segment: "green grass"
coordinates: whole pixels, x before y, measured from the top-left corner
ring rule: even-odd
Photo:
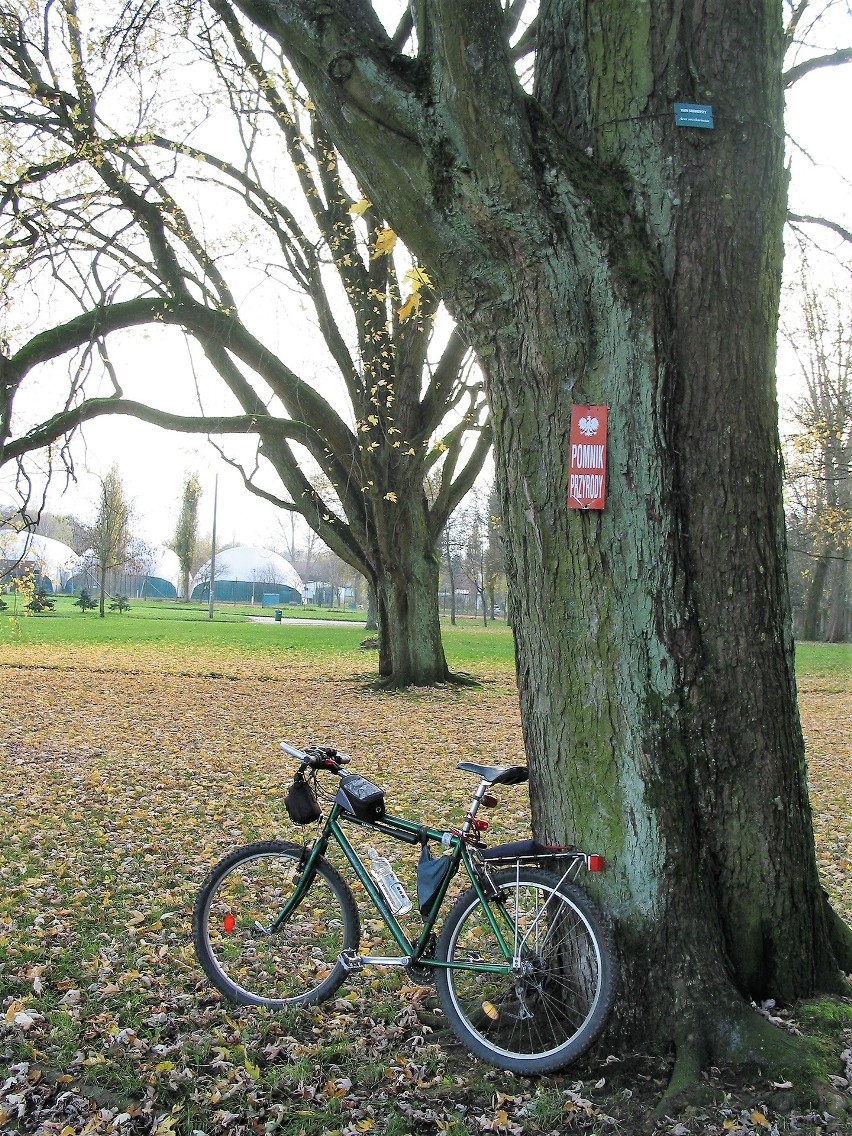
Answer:
[[[849,678],[852,674],[852,644],[831,644],[806,642],[796,644],[796,655],[797,673],[800,677],[817,678]]]
[[[96,612],[81,613],[70,597],[58,596],[55,612],[14,617],[10,610],[0,615],[0,643],[57,645],[98,644],[130,647],[145,645],[182,650],[225,645],[240,653],[269,654],[272,659],[284,652],[338,656],[352,653],[354,669],[373,669],[366,652],[359,649],[366,632],[359,626],[348,628],[322,626],[322,622],[363,622],[364,612],[336,612],[315,608],[284,608],[281,624],[274,621],[272,611],[246,605],[216,605],[212,622],[207,605],[135,600],[126,614],[110,612],[101,620]],[[456,626],[442,620],[444,647],[452,670],[475,673],[488,666],[514,666],[514,646],[511,630],[502,620],[485,626],[477,619],[460,619]],[[797,645],[797,671],[800,678],[841,679],[852,677],[852,644],[801,643]],[[298,616],[317,620],[317,624],[308,627],[287,622]],[[271,622],[255,623],[250,617],[262,616]]]
[[[212,622],[207,605],[135,600],[127,613],[108,612],[102,620],[96,611],[82,614],[70,597],[58,596],[54,613],[14,616],[10,610],[0,615],[0,643],[58,645],[97,644],[131,647],[143,645],[182,649],[224,646],[239,651],[277,656],[282,652],[339,655],[352,653],[359,669],[371,669],[359,647],[366,634],[362,627],[322,627],[322,622],[363,622],[363,612],[335,612],[314,608],[284,608],[281,624],[274,621],[272,611],[246,605],[216,605]],[[513,666],[514,648],[511,630],[502,620],[485,626],[475,619],[461,619],[454,627],[446,619],[441,625],[450,669],[474,672],[488,665]],[[852,644],[798,643],[796,668],[800,678],[847,678],[852,676]],[[310,627],[287,622],[298,616],[318,621]],[[266,623],[253,622],[251,616],[269,619]]]
[[[360,649],[367,633],[354,620],[363,621],[363,613],[336,613],[337,618],[329,620],[327,609],[294,608],[282,610],[291,618],[298,616],[316,620],[310,627],[272,618],[272,612],[257,607],[224,605],[215,607],[212,622],[207,605],[134,601],[129,611],[120,614],[108,611],[102,620],[96,610],[83,614],[70,597],[58,596],[54,613],[13,615],[11,609],[0,616],[0,644],[60,646],[101,645],[123,648],[152,647],[178,651],[224,646],[238,652],[279,659],[282,653],[337,656],[352,655],[353,670],[373,670],[375,655]],[[476,673],[483,664],[513,667],[514,649],[511,631],[504,623],[492,623],[486,628],[476,620],[462,621],[455,628],[447,621],[443,626],[444,643],[450,669]],[[263,616],[268,622],[253,622],[251,617]],[[340,627],[339,622],[353,622],[353,627]]]

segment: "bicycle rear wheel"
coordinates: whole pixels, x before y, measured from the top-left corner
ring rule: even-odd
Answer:
[[[275,1007],[321,1002],[337,990],[347,975],[339,960],[340,951],[357,949],[360,933],[357,907],[349,887],[339,873],[325,860],[319,860],[308,890],[286,922],[273,931],[272,927],[287,900],[292,896],[301,875],[302,847],[284,842],[268,841],[245,846],[229,854],[213,868],[201,888],[193,910],[193,938],[197,957],[208,978],[231,1002]]]
[[[506,959],[483,903],[473,888],[464,893],[449,912],[436,948],[436,960],[451,964],[450,969],[436,968],[436,985],[448,1022],[463,1044],[483,1061],[514,1072],[530,1074],[552,1072],[578,1058],[597,1039],[610,1013],[616,982],[616,964],[610,934],[597,907],[579,888],[539,869],[508,869],[492,875],[501,897],[488,905],[512,958]]]

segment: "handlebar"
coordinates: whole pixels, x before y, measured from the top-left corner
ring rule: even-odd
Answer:
[[[338,773],[341,767],[351,761],[351,756],[337,751],[334,747],[317,745],[308,747],[304,752],[285,743],[281,742],[280,747],[285,753],[299,761],[304,768],[324,769]]]

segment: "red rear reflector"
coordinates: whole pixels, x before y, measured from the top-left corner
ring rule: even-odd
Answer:
[[[235,917],[230,913],[225,915],[223,922],[223,928],[226,934],[230,934],[234,931],[236,923]]]
[[[472,819],[472,827],[478,831],[483,832],[488,830],[489,826],[488,822],[478,819]]]
[[[587,867],[590,872],[603,872],[605,869],[605,860],[603,856],[593,854],[587,856]]]

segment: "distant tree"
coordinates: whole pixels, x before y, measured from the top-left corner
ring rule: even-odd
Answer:
[[[190,577],[197,550],[198,538],[198,512],[202,491],[197,474],[193,473],[186,478],[182,490],[180,510],[174,537],[170,545],[178,558],[181,570],[181,597],[188,601]]]
[[[272,547],[293,565],[304,579],[312,575],[314,564],[326,547],[314,529],[309,526],[300,513],[294,510],[288,510],[279,517]],[[320,495],[324,492],[321,476],[314,476],[309,479],[315,492]]]
[[[464,550],[463,566],[469,581],[474,586],[477,609],[481,603],[482,622],[487,626],[488,618],[485,583],[485,564],[487,549],[487,522],[482,507],[481,494],[472,494],[466,511],[467,521],[467,538]]]
[[[452,513],[444,528],[441,539],[441,549],[442,565],[449,602],[450,623],[455,626],[457,617],[457,585],[459,572],[463,571],[463,565],[468,527],[468,508],[463,504]]]
[[[99,614],[102,619],[105,615],[106,581],[108,571],[124,567],[130,536],[131,507],[126,497],[118,469],[114,464],[101,482],[99,506],[92,532],[92,548],[98,563],[100,593],[99,602]]]
[[[783,327],[783,335],[793,350],[804,392],[794,407],[795,432],[789,437],[785,487],[792,553],[798,563],[805,584],[804,611],[800,634],[803,639],[824,638],[835,643],[848,636],[848,602],[849,561],[852,554],[852,288],[820,288],[814,284],[807,263],[803,262],[794,293],[794,315]]]
[[[82,589],[79,598],[74,602],[73,606],[78,606],[83,614],[98,607],[98,602],[94,599],[86,589]]]
[[[491,485],[485,501],[487,512],[487,547],[484,564],[484,574],[485,586],[488,597],[489,609],[493,619],[496,614],[498,589],[505,592],[505,531],[502,513],[502,506],[496,482]]]
[[[120,613],[124,613],[130,609],[130,604],[126,596],[118,596],[109,605],[111,611],[116,611]]]
[[[26,605],[26,609],[32,613],[37,614],[55,610],[55,601],[49,593],[42,589],[38,589]]]

